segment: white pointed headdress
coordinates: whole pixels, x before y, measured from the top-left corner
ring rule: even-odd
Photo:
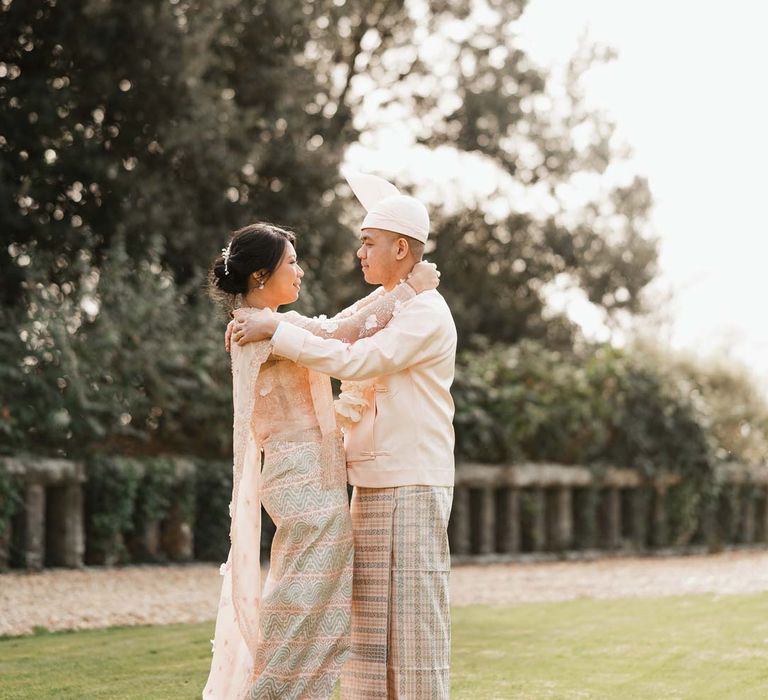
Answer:
[[[401,194],[395,185],[377,176],[344,169],[342,173],[356,196],[367,212],[360,229],[371,228],[383,229],[408,236],[425,243],[429,234],[430,223],[427,209],[420,201],[407,195]]]

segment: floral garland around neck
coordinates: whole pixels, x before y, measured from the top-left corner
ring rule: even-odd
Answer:
[[[334,403],[337,419],[337,424],[341,427],[347,430],[351,428],[360,421],[364,412],[368,408],[369,404],[364,395],[366,390],[371,386],[371,381],[341,381],[341,392],[338,399]]]

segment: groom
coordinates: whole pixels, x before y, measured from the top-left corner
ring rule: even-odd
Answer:
[[[441,295],[435,290],[417,295],[398,309],[385,329],[351,344],[314,336],[310,332],[264,314],[233,324],[233,338],[240,343],[272,337],[273,353],[317,371],[348,381],[363,382],[362,393],[366,404],[359,421],[345,431],[348,480],[354,487],[351,505],[355,551],[352,612],[352,656],[342,672],[342,697],[346,700],[394,698],[429,700],[449,698],[450,633],[449,584],[450,559],[447,532],[454,482],[453,402],[450,393],[455,368],[456,330],[449,308]],[[361,245],[357,252],[366,282],[391,289],[406,277],[422,256],[429,232],[429,216],[422,202],[402,194],[390,183],[374,176],[349,173],[346,178],[367,212],[361,227]]]

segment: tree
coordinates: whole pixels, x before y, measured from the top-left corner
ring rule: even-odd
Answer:
[[[0,0],[0,293],[2,297],[3,410],[16,445],[34,437],[35,445],[67,450],[134,440],[142,450],[172,444],[205,424],[222,436],[229,432],[226,379],[221,373],[220,332],[204,293],[206,269],[233,229],[257,218],[297,228],[300,255],[309,273],[300,305],[307,312],[334,311],[364,291],[354,257],[354,229],[361,213],[338,175],[347,148],[399,119],[414,135],[415,150],[450,148],[493,165],[497,188],[484,202],[459,202],[452,213],[433,201],[434,258],[444,272],[442,288],[454,311],[462,340],[510,343],[530,336],[558,348],[574,343],[574,327],[565,317],[544,313],[549,286],[564,275],[608,313],[640,311],[642,290],[654,273],[656,250],[645,229],[650,196],[641,178],[608,188],[604,174],[622,156],[612,141],[610,123],[584,108],[577,79],[599,54],[576,55],[559,96],[548,73],[534,66],[519,45],[513,28],[526,2],[351,0],[330,2],[245,0]],[[548,201],[545,215],[514,205],[500,208],[514,185],[521,194],[536,192]],[[580,189],[578,178],[587,178],[594,192],[575,207],[568,204],[567,192]],[[203,394],[212,410],[184,410],[184,391]],[[163,353],[152,335],[172,334],[168,318],[183,331]],[[93,347],[109,360],[110,372],[99,368]],[[203,441],[205,450],[229,449]],[[416,179],[397,183],[414,190]]]
[[[445,0],[429,2],[348,2],[313,20],[327,30],[308,44],[322,74],[340,77],[317,97],[330,107],[336,123],[345,123],[351,111],[362,141],[373,141],[373,135],[398,120],[414,133],[411,174],[418,186],[419,145],[467,153],[494,166],[496,189],[480,203],[469,200],[454,206],[451,214],[439,199],[433,208],[434,251],[430,256],[444,270],[442,288],[455,314],[462,341],[478,335],[494,341],[514,342],[524,337],[541,338],[561,346],[572,344],[574,328],[564,317],[544,315],[548,284],[566,274],[588,299],[611,315],[642,311],[642,291],[656,273],[656,243],[649,234],[648,220],[651,198],[647,182],[638,176],[616,180],[609,168],[623,161],[624,152],[613,140],[613,124],[586,106],[579,79],[593,63],[611,59],[611,51],[586,45],[574,56],[561,80],[537,67],[519,44],[514,25],[525,9],[526,1]],[[545,212],[521,210],[521,205],[530,194],[547,203]],[[582,196],[577,206],[569,202],[575,191]]]
[[[144,1],[140,3],[41,0],[3,3],[0,30],[0,54],[5,75],[0,87],[0,146],[5,166],[0,173],[0,208],[4,224],[0,265],[4,301],[12,304],[18,301],[27,266],[41,261],[40,251],[55,253],[47,275],[52,282],[72,281],[67,269],[79,249],[89,251],[96,266],[116,236],[123,240],[133,261],[156,256],[183,283],[201,274],[225,242],[229,231],[255,219],[273,220],[312,233],[302,240],[305,262],[322,283],[337,277],[336,250],[347,246],[348,232],[339,228],[335,190],[343,148],[321,134],[324,117],[306,112],[305,105],[315,91],[316,78],[311,66],[297,62],[309,38],[301,3]],[[334,288],[329,283],[313,287],[321,302],[328,302],[320,290]]]

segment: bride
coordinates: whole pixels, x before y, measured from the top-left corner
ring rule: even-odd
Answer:
[[[336,427],[330,378],[270,354],[271,344],[265,341],[232,346],[234,420],[230,552],[221,569],[223,580],[215,629],[211,669],[203,694],[204,700],[330,698],[349,649],[353,548],[346,485],[345,457],[340,432]],[[231,305],[240,300],[242,312],[288,305],[298,298],[304,273],[297,261],[294,234],[268,223],[255,223],[237,231],[210,270],[213,295],[226,298]],[[352,342],[385,327],[399,306],[417,293],[437,287],[438,277],[433,264],[419,263],[408,279],[389,292],[379,289],[331,319],[309,319],[291,311],[281,317],[318,335]],[[260,517],[262,504],[276,525],[267,578],[262,589],[260,577]]]

